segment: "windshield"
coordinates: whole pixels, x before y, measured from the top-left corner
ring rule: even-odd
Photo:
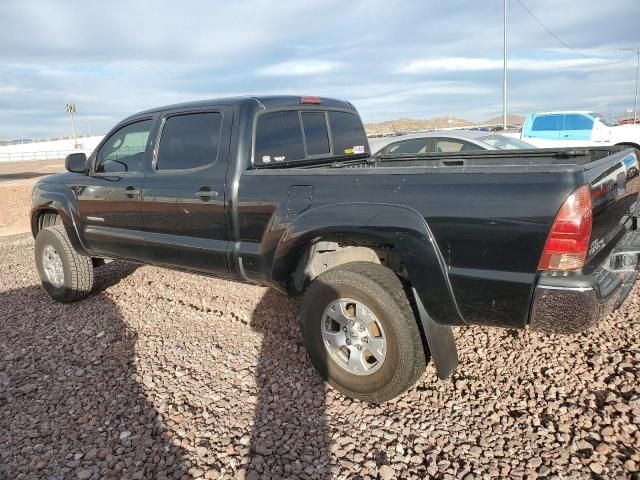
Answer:
[[[509,137],[502,135],[497,134],[493,134],[478,138],[478,140],[488,145],[494,149],[504,150],[521,149],[533,149],[537,147],[518,139]]]
[[[605,125],[609,127],[611,127],[619,125],[620,124],[616,121],[611,120],[598,113],[593,112],[588,114],[592,116],[592,117],[597,118]]]

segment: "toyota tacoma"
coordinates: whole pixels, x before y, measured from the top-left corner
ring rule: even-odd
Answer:
[[[576,333],[595,324],[623,302],[635,282],[640,242],[636,216],[639,177],[627,171],[638,166],[634,150],[614,147],[389,155],[372,157],[360,117],[350,102],[318,97],[273,96],[230,98],[181,104],[144,111],[121,121],[87,158],[82,152],[69,155],[65,160],[67,172],[44,178],[34,186],[30,222],[35,240],[35,259],[44,288],[56,301],[78,301],[91,293],[95,267],[104,259],[118,259],[173,268],[241,282],[270,286],[300,299],[301,331],[309,357],[321,376],[346,396],[379,403],[401,394],[416,382],[431,359],[440,378],[449,377],[458,362],[452,326],[476,325],[539,330],[554,333]]]

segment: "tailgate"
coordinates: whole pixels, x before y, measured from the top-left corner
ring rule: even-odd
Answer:
[[[592,265],[594,269],[610,251],[620,238],[632,225],[632,218],[630,212],[635,209],[640,189],[640,179],[638,167],[638,161],[634,149],[626,149],[585,165],[586,181],[590,184],[593,215],[593,225],[586,267]]]

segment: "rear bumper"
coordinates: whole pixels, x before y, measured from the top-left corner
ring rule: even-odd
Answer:
[[[580,332],[593,326],[622,304],[630,292],[638,276],[637,270],[640,257],[640,230],[627,233],[613,250],[605,262],[592,275],[581,275],[559,276],[545,274],[541,275],[534,293],[529,325],[533,329],[553,333],[563,333],[568,334]]]

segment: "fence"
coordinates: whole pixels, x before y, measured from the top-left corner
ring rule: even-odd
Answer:
[[[83,152],[88,155],[92,152],[89,150],[49,150],[47,151],[25,152],[0,152],[0,162],[16,162],[27,161],[50,160],[63,160],[68,154]]]

